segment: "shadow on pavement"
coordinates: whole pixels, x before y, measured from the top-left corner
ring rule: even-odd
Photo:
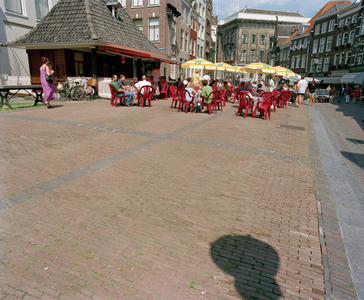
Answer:
[[[343,151],[341,151],[341,154],[347,159],[354,163],[359,167],[363,169],[364,169],[364,155],[362,154],[349,152]]]
[[[352,101],[348,104],[345,103],[345,100],[343,100],[342,103],[338,103],[337,101],[333,101],[329,103],[336,106],[336,110],[337,112],[341,112],[346,116],[350,117],[356,121],[363,130],[364,132],[364,124],[363,120],[364,108],[361,107],[361,101],[356,104],[353,104]]]
[[[275,300],[282,296],[280,289],[274,278],[279,267],[279,258],[276,251],[268,244],[254,238],[249,235],[245,236],[235,236],[227,235],[220,238],[211,244],[210,251],[212,259],[222,270],[235,278],[235,286],[236,290],[243,299],[249,300],[265,298],[269,298]]]
[[[345,138],[355,144],[364,144],[364,141],[362,140],[349,138]]]

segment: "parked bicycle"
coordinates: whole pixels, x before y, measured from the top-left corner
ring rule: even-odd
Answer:
[[[59,83],[57,88],[57,92],[59,95],[59,99],[60,101],[73,100],[73,99],[80,100],[84,100],[85,98],[85,93],[84,88],[83,86],[78,84],[75,80],[68,78],[66,78],[64,83]]]

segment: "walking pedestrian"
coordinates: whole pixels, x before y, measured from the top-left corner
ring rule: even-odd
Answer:
[[[304,96],[307,92],[308,88],[308,84],[304,76],[302,76],[297,85],[298,91],[298,108],[300,108],[302,104]]]
[[[350,85],[348,85],[346,89],[346,103],[348,104],[350,102],[351,96],[351,90],[352,92]]]
[[[315,84],[315,82],[313,79],[312,82],[309,86],[308,90],[309,98],[309,106],[313,105],[314,103],[314,99],[317,92],[317,88]]]
[[[51,70],[50,64],[50,60],[46,57],[42,57],[42,65],[40,68],[41,85],[42,85],[43,92],[45,96],[45,103],[47,106],[47,108],[52,108],[51,104],[50,106],[50,101],[55,99],[55,85],[53,79],[54,74],[54,70]]]
[[[345,92],[345,89],[343,85],[339,88],[339,94],[338,103],[341,103],[342,100]]]

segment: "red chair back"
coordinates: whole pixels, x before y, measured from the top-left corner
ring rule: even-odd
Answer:
[[[283,90],[281,94],[282,99],[283,101],[287,101],[291,99],[290,98],[292,93],[292,91],[287,90]]]
[[[235,87],[232,85],[230,85],[230,91],[234,91]]]
[[[143,85],[139,91],[139,93],[143,99],[151,99],[152,96],[155,92],[155,90],[153,86],[145,85],[144,87]]]
[[[165,83],[161,85],[160,94],[161,96],[161,94],[165,94],[167,100],[167,98],[169,90],[169,84],[167,83]]]
[[[198,87],[193,87],[193,89],[197,92],[198,92],[200,88]]]
[[[114,88],[110,83],[109,86],[111,94],[111,103],[110,103],[111,105],[116,97],[116,94]]]
[[[238,99],[239,106],[243,106],[244,107],[252,105],[252,101],[248,92],[244,91],[239,91],[237,95],[237,99]]]
[[[262,89],[258,89],[257,92],[260,98],[261,97],[266,93],[263,89]]]
[[[218,87],[216,86],[212,86],[212,90],[215,91],[219,90],[218,89]]]
[[[187,92],[189,96],[192,97],[188,90],[187,90],[184,88],[178,88],[177,91],[178,100],[182,102],[187,102],[186,98],[186,94]]]

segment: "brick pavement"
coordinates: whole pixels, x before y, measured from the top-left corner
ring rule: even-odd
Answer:
[[[309,157],[309,146],[306,128],[306,111],[294,108],[279,109],[270,121],[235,116],[236,107],[229,103],[224,111],[215,115],[178,113],[167,106],[169,101],[153,102],[153,108],[111,108],[106,100],[85,103],[62,103],[52,110],[42,108],[1,113],[1,198],[1,244],[0,299],[159,299],[324,299],[324,283],[318,227],[317,206]]]

